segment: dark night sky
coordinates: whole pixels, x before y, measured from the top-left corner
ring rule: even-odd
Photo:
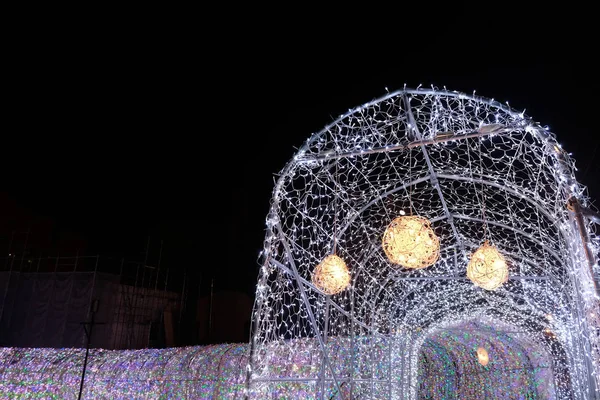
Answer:
[[[595,51],[578,51],[570,45],[558,46],[549,38],[496,39],[465,43],[444,40],[444,31],[432,45],[407,43],[393,36],[350,38],[341,33],[309,38],[297,33],[281,42],[278,33],[241,33],[236,40],[201,38],[193,47],[177,46],[148,40],[108,47],[100,37],[87,42],[84,48],[69,44],[51,48],[41,44],[35,63],[25,63],[15,81],[20,88],[10,107],[11,124],[5,124],[8,138],[3,152],[6,195],[36,215],[51,216],[59,229],[76,232],[87,238],[91,252],[141,253],[147,236],[164,239],[169,252],[180,255],[178,261],[215,276],[222,285],[252,291],[257,278],[257,257],[262,246],[264,223],[275,175],[306,139],[345,111],[403,86],[433,85],[507,101],[556,133],[562,145],[576,157],[580,181],[589,186],[593,196],[600,200],[597,113],[592,93],[598,91]],[[590,36],[575,34],[570,42],[585,47],[594,44]]]

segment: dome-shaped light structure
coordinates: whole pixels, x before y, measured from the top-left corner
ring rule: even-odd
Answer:
[[[331,295],[339,293],[348,287],[351,277],[349,270],[342,258],[334,254],[333,254],[326,257],[315,269],[312,278],[313,284],[320,290],[326,294]]]
[[[489,356],[487,350],[482,347],[478,347],[477,352],[477,356],[478,360],[481,365],[485,366],[488,364],[489,360]]]
[[[467,267],[467,277],[476,285],[487,290],[495,290],[508,280],[508,267],[505,259],[501,253],[492,245],[486,240],[484,244],[475,251],[472,256]]]
[[[384,251],[388,258],[392,263],[400,265],[407,268],[416,269],[424,268],[432,265],[438,260],[440,244],[438,238],[431,227],[428,220],[419,216],[401,216],[394,219],[387,228],[384,234],[382,243]]]

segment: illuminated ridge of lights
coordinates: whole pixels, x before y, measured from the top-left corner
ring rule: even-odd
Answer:
[[[91,350],[86,370],[83,399],[143,399],[174,398],[197,399],[242,399],[246,384],[245,367],[247,360],[247,344],[221,344],[221,345],[158,349],[128,350]],[[85,349],[15,348],[0,348],[0,399],[78,399],[85,353]]]
[[[125,350],[92,350],[89,357],[83,394],[83,399],[125,399],[174,398],[197,399],[244,399],[246,384],[246,369],[249,344],[221,344],[217,345],[161,349]],[[512,380],[540,388],[539,394],[551,393],[552,385],[548,354],[541,345],[524,341],[517,335],[468,324],[456,329],[449,329],[438,332],[425,342],[419,360],[419,386],[428,391],[438,391],[451,398],[489,393],[502,381]],[[85,354],[85,349],[1,348],[0,353],[0,399],[54,398],[59,399],[77,399]],[[283,398],[306,399],[314,398],[315,382],[309,378],[319,374],[319,360],[313,357],[319,347],[314,338],[294,339],[297,353],[290,357],[283,347],[276,346],[271,353],[269,368],[271,377],[300,379],[300,382],[280,382],[272,387],[271,394]],[[379,381],[389,373],[389,338],[357,337],[355,341],[362,348],[368,347],[373,360],[360,368],[368,368]],[[340,372],[353,370],[350,338],[332,338],[328,344],[332,351],[331,360]],[[476,347],[489,341],[492,337],[494,344],[490,349],[491,362],[485,369],[476,360]],[[458,389],[456,382],[460,374],[474,376],[472,384]],[[451,360],[457,357],[470,361],[458,370]],[[506,394],[518,394],[518,385],[506,388]],[[380,397],[389,386],[378,384]],[[329,395],[334,394],[330,387]]]

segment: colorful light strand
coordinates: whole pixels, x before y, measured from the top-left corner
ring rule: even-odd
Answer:
[[[91,349],[86,371],[84,389],[82,398],[103,400],[128,399],[241,399],[246,385],[247,344],[222,344],[213,346],[134,350],[132,351]],[[85,349],[15,348],[0,348],[0,399],[77,399],[82,373]]]

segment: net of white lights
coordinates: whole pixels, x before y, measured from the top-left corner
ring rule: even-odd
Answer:
[[[423,382],[421,360],[451,368],[466,364],[478,366],[476,349],[485,345],[490,353],[489,378],[469,387],[468,375],[461,377],[463,397],[486,393],[485,382],[506,393],[535,391],[535,376],[515,390],[511,368],[499,369],[499,360],[511,358],[510,350],[493,353],[494,338],[508,326],[529,341],[541,344],[551,362],[548,367],[555,398],[594,398],[598,377],[600,349],[598,299],[589,270],[598,268],[586,253],[574,214],[565,205],[572,196],[589,208],[585,188],[574,180],[575,163],[556,141],[554,135],[525,115],[493,100],[439,89],[404,89],[351,110],[308,140],[278,176],[272,198],[253,315],[252,346],[248,375],[250,398],[264,398],[272,392],[295,398],[359,398],[363,399],[414,398],[431,383]],[[381,245],[385,229],[399,215],[415,215],[427,219],[439,240],[439,257],[427,268],[406,268],[391,262]],[[486,240],[500,252],[508,264],[508,280],[492,291],[471,283],[466,272],[470,257]],[[452,345],[438,340],[444,329],[484,322],[488,327],[488,343],[474,343],[464,351],[451,351],[453,363],[436,363],[431,357],[448,357],[430,349]],[[352,279],[347,288],[329,295],[312,283],[316,265],[333,253],[343,259]],[[597,257],[600,246],[592,225],[584,219],[590,252]],[[282,361],[300,358],[311,368],[282,368]],[[465,372],[453,370],[446,375],[455,377]],[[437,340],[439,347],[422,347]]]

